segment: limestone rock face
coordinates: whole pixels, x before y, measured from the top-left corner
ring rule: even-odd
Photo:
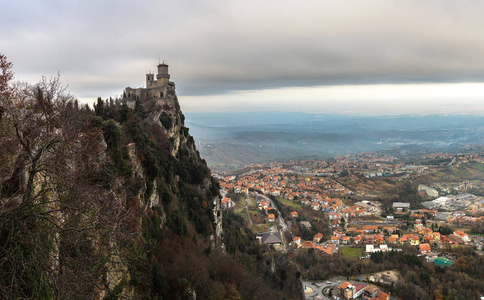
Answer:
[[[143,122],[154,130],[163,132],[168,140],[169,153],[172,160],[177,161],[189,158],[192,163],[205,164],[196,148],[193,137],[188,134],[189,130],[184,125],[184,116],[181,110],[175,91],[175,85],[171,82],[162,97],[157,96],[150,98],[149,92],[142,103],[139,99],[127,98],[123,99],[128,106],[135,109],[137,105],[142,105],[145,114]],[[163,180],[156,177],[151,183],[146,168],[143,164],[143,157],[136,143],[130,143],[126,147],[132,172],[131,179],[139,181],[141,187],[133,198],[144,213],[137,219],[137,227],[141,229],[143,219],[156,209],[160,221],[158,225],[160,229],[165,227],[168,217],[160,196],[164,192],[159,190],[160,186],[168,184]],[[122,256],[116,254],[118,245],[114,241],[111,245],[114,254],[106,265],[105,285],[111,290],[124,285],[120,297],[132,298],[134,294],[133,287],[125,283],[130,276],[127,265]],[[222,213],[219,196],[214,196],[213,201],[213,233],[211,237],[214,247],[219,247],[224,251],[224,246],[222,242]],[[201,193],[208,194],[212,187],[212,180],[206,177],[196,186]],[[181,179],[179,174],[175,174],[172,183],[164,187],[171,193],[177,194],[176,189]],[[100,291],[99,298],[103,298],[107,295],[104,291]],[[121,181],[117,189],[122,190]]]
[[[9,239],[0,239],[0,246],[10,256],[1,263],[8,265],[8,280],[1,281],[0,290],[12,292],[4,298],[48,298],[69,299],[82,296],[87,299],[120,298],[148,298],[166,293],[168,272],[163,269],[168,263],[160,251],[171,252],[171,239],[202,244],[207,249],[210,244],[221,245],[222,227],[219,192],[208,168],[196,149],[194,139],[184,125],[184,117],[176,96],[174,83],[168,81],[167,69],[163,66],[161,75],[155,85],[153,76],[148,77],[152,88],[132,90],[133,95],[110,101],[99,98],[93,110],[89,106],[81,107],[63,97],[46,100],[42,92],[43,86],[27,86],[17,92],[27,101],[13,100],[4,108],[6,112],[0,120],[0,156],[5,160],[0,169],[0,232]],[[180,284],[180,290],[196,295],[190,281],[172,281]]]
[[[181,164],[186,164],[186,161],[190,161],[192,166],[195,164],[206,165],[196,148],[193,137],[189,134],[189,130],[185,127],[184,116],[181,110],[175,90],[175,86],[171,81],[162,97],[157,96],[151,97],[149,91],[145,94],[143,101],[132,97],[123,99],[128,106],[135,109],[141,104],[145,113],[144,123],[156,131],[160,131],[165,135],[169,142],[169,152],[172,160],[176,161]],[[132,166],[133,178],[139,178],[143,182],[142,187],[136,196],[139,200],[139,204],[143,209],[145,215],[156,208],[161,221],[159,225],[162,229],[167,221],[169,212],[165,211],[160,195],[164,192],[159,190],[159,186],[167,183],[157,178],[151,183],[146,175],[146,171],[140,158],[138,147],[134,142],[127,146],[130,161]],[[222,242],[222,236],[223,232],[222,223],[222,210],[220,204],[220,197],[218,195],[212,198],[213,214],[213,232],[211,238],[213,247],[218,247],[224,251],[224,246]],[[209,177],[204,177],[197,185],[197,190],[203,194],[208,194],[213,187],[213,180]],[[175,174],[171,186],[166,187],[170,193],[175,193],[181,179],[181,174]],[[130,289],[127,285],[123,291],[122,295],[129,297]],[[119,279],[114,280],[110,285],[114,286],[121,283]],[[148,184],[152,186],[150,194],[146,197],[148,188]],[[139,93],[144,94],[143,89]],[[140,217],[139,227],[142,221]]]

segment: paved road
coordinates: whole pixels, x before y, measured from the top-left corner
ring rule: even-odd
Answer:
[[[455,164],[456,158],[455,156],[449,164],[450,168],[451,167]]]
[[[247,205],[245,207],[246,211],[250,224],[251,228],[253,226],[253,222],[251,216],[249,212],[248,205],[252,205],[252,201],[249,196],[246,196],[245,201]]]
[[[362,225],[369,226],[382,226],[397,225],[401,225],[405,223],[398,221],[390,221],[392,222],[386,221],[381,222],[371,221],[351,221],[350,224]]]
[[[270,198],[264,195],[259,195],[264,198],[264,200],[268,202],[272,208],[273,208],[277,211],[278,215],[279,225],[280,225],[282,229],[281,234],[283,236],[285,231],[288,231],[289,229],[282,216],[278,208],[277,207]],[[286,252],[287,251],[286,244],[287,243],[283,243],[284,247],[284,252]],[[285,241],[288,242],[290,241]]]
[[[329,287],[333,289],[334,294],[340,284],[344,282],[349,282],[355,284],[369,284],[365,282],[347,280],[343,277],[334,277],[329,280],[330,283],[326,283],[329,281],[303,281],[303,288],[305,292],[305,299],[320,299],[327,300],[334,299],[325,296],[322,291],[326,288]],[[310,292],[311,290],[312,288],[312,292]]]
[[[252,206],[253,205],[252,201],[253,201],[247,194],[245,200],[248,205]]]
[[[328,281],[303,281],[303,285],[305,294],[305,299],[320,299],[329,300],[334,298],[327,297],[323,294],[323,290],[329,287],[336,290],[339,285],[343,282],[348,280],[342,277],[336,277],[329,280],[329,284]],[[350,282],[355,283],[359,283],[357,282],[349,281]]]
[[[331,299],[323,295],[322,291],[327,285],[321,282],[319,282],[303,281],[303,286],[305,297],[305,299],[322,299],[326,300]]]
[[[250,214],[248,208],[248,206],[245,207],[248,219],[251,227],[253,226],[253,222]]]
[[[277,211],[278,215],[279,222],[283,232],[288,230],[288,227],[285,222],[278,208],[277,207],[270,198],[264,195],[262,195],[267,202],[271,204],[269,205],[274,208]]]

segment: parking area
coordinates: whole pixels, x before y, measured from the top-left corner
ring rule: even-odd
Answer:
[[[324,281],[303,281],[304,290],[306,299],[311,299],[338,300],[338,297],[332,295],[332,291],[336,290],[338,286],[342,283],[343,278],[335,278],[330,280]]]

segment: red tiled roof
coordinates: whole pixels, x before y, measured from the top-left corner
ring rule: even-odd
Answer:
[[[345,289],[352,283],[347,282],[343,282],[338,288],[339,289]]]
[[[376,297],[372,298],[372,300],[388,300],[390,296],[387,293],[380,291],[377,295]]]
[[[420,244],[419,247],[420,247],[420,251],[431,251],[430,245],[427,243],[423,243],[425,244]]]
[[[314,246],[314,244],[310,241],[306,241],[302,243],[302,248],[313,248]]]

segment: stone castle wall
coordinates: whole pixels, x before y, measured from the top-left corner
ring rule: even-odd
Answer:
[[[134,102],[138,99],[143,103],[152,100],[160,100],[166,97],[171,93],[175,94],[175,84],[169,81],[170,77],[168,70],[168,65],[164,64],[160,64],[158,67],[158,73],[155,80],[154,74],[146,74],[146,88],[136,88],[126,87],[124,93],[124,99],[129,107],[134,108]]]

